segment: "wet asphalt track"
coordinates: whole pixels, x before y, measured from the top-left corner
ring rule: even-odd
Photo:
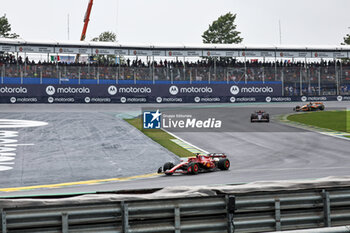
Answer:
[[[34,146],[20,147],[17,151],[14,168],[8,171],[0,171],[0,188],[45,184],[136,175],[154,172],[164,161],[175,160],[174,156],[120,120],[115,118],[116,113],[139,112],[142,105],[1,105],[0,118],[8,118],[45,121],[50,124],[41,128],[29,128],[19,130],[18,142],[34,143]],[[177,176],[167,177],[163,176],[131,181],[69,187],[58,189],[46,189],[12,193],[1,193],[0,196],[9,195],[82,192],[130,189],[157,188],[172,185],[204,185],[237,183],[266,180],[310,179],[332,176],[350,175],[350,141],[323,135],[318,133],[295,129],[273,121],[269,124],[251,124],[244,113],[233,118],[229,117],[225,120],[237,125],[237,131],[208,133],[198,132],[177,132],[176,135],[193,144],[207,151],[214,152],[224,152],[229,155],[231,162],[231,170],[223,172],[207,173],[194,176]],[[295,103],[277,104],[249,105],[249,107],[264,108],[276,108],[269,111],[275,114],[283,114],[293,107]],[[350,107],[350,102],[327,102],[326,107]],[[258,127],[250,132],[243,132],[249,127]],[[166,105],[154,105],[154,107],[163,107]],[[192,105],[174,105],[188,107]],[[238,106],[226,104],[224,106]],[[205,107],[214,105],[202,105]]]

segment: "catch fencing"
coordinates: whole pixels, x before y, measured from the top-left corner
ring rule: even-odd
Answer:
[[[275,82],[279,82],[283,87],[281,96],[322,95],[345,95],[350,93],[350,65],[339,63],[339,65],[331,66],[298,66],[266,67],[259,65],[248,67],[203,67],[199,66],[187,67],[156,67],[152,66],[146,67],[110,66],[98,66],[54,64],[43,65],[37,64],[4,64],[0,65],[0,78],[1,84],[63,84],[74,85],[108,84],[112,85],[123,84],[204,84],[251,84],[255,83],[268,84]]]
[[[66,233],[71,232],[97,232],[101,233],[108,232],[120,233],[173,232],[177,233],[200,232],[216,233],[229,232],[247,233],[302,229],[350,225],[350,187],[343,188],[316,189],[293,191],[262,192],[227,194],[222,193],[215,196],[184,198],[145,200],[136,200],[114,201],[108,196],[103,201],[91,199],[87,203],[76,197],[68,202],[65,198],[52,200],[48,199],[35,200],[9,199],[2,200],[0,205],[1,213],[1,227],[2,233],[47,232],[47,233],[60,232]]]

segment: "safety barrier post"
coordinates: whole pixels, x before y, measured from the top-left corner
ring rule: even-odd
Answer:
[[[177,205],[174,210],[175,222],[175,233],[181,233],[181,224],[180,213],[180,209]]]
[[[68,219],[68,214],[66,213],[62,213],[62,233],[67,233],[69,232]]]
[[[225,198],[227,214],[227,231],[228,233],[232,233],[235,231],[234,226],[234,215],[236,208],[236,201],[235,196],[230,195],[226,195]]]
[[[275,219],[276,227],[276,231],[281,231],[281,216],[280,201],[278,198],[275,198]]]
[[[331,223],[330,208],[330,200],[329,193],[323,189],[322,191],[323,205],[324,219],[324,223],[325,227],[331,227]]]
[[[123,233],[127,233],[129,232],[129,228],[128,215],[129,214],[128,211],[128,204],[123,201],[121,202],[122,222],[122,231]]]
[[[0,209],[1,217],[2,222],[1,220],[2,228],[2,233],[7,233],[7,225],[6,216],[6,212],[2,209]]]

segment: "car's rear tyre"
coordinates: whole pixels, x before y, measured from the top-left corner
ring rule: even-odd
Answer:
[[[190,163],[188,166],[188,173],[193,175],[198,174],[199,170],[199,165],[196,163]]]
[[[174,166],[175,165],[171,162],[168,162],[164,164],[163,169],[164,172],[173,168]]]
[[[230,167],[230,161],[226,158],[224,159],[220,159],[218,162],[218,168],[221,170],[228,170]]]

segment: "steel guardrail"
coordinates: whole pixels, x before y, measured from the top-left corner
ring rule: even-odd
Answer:
[[[0,206],[1,218],[1,233],[7,233],[14,232],[18,233],[31,232],[60,232],[64,233],[73,232],[106,232],[135,233],[158,232],[174,232],[178,233],[197,232],[210,232],[214,233],[225,232],[265,232],[343,226],[350,224],[350,187],[338,189],[318,189],[299,191],[248,193],[238,193],[234,195],[226,194],[208,197],[183,198],[150,200],[114,201],[85,203],[56,204],[60,201],[50,204],[42,202],[24,206]]]

